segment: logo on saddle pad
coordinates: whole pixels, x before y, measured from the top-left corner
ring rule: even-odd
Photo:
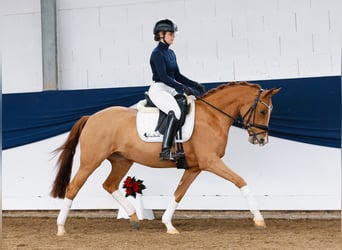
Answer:
[[[137,103],[137,120],[136,118],[137,131],[141,139],[146,142],[162,142],[163,138],[163,125],[166,115],[159,110],[158,108],[154,107],[147,107],[148,99],[148,95],[146,99],[142,100]],[[181,130],[182,138],[180,139],[176,137],[176,142],[184,142],[188,141],[191,137],[193,131],[195,114],[195,104],[193,96],[187,96],[187,102],[189,105],[189,109],[188,113],[184,119],[184,123]],[[177,135],[180,133],[178,131]]]

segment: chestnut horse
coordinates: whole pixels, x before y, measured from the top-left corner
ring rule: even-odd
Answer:
[[[120,107],[116,106],[104,109],[90,116],[84,116],[78,120],[72,128],[66,142],[56,151],[61,151],[58,161],[58,172],[51,193],[53,197],[64,198],[64,202],[57,219],[58,230],[57,235],[62,235],[66,232],[64,226],[74,198],[87,179],[98,166],[106,159],[111,163],[112,168],[110,174],[104,182],[103,187],[125,210],[129,216],[131,224],[135,227],[139,228],[139,221],[135,209],[118,189],[121,181],[134,162],[154,168],[176,168],[174,161],[159,161],[159,153],[161,149],[161,143],[148,143],[141,140],[137,134],[136,123],[137,110],[133,108]],[[195,113],[195,123],[192,136],[189,141],[184,143],[184,150],[189,168],[185,170],[177,188],[174,194],[174,198],[170,203],[162,217],[162,221],[165,225],[168,233],[174,234],[178,232],[171,222],[173,214],[182,198],[193,181],[203,170],[208,171],[230,181],[240,189],[248,204],[256,226],[265,227],[264,220],[250,191],[244,179],[230,169],[221,159],[225,154],[230,126],[241,116],[240,125],[246,129],[249,135],[249,143],[263,145],[268,142],[268,125],[272,109],[272,102],[271,97],[279,91],[278,89],[263,90],[259,85],[246,82],[236,82],[238,83],[223,84],[209,91],[195,101],[196,106]],[[80,167],[70,183],[73,158],[78,141],[80,142]]]

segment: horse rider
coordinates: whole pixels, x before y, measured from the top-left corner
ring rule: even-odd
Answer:
[[[188,94],[193,94],[192,88],[193,89],[201,94],[205,92],[204,86],[197,82],[193,81],[181,74],[177,64],[175,52],[168,47],[173,44],[177,27],[175,23],[167,18],[156,22],[153,31],[154,39],[158,44],[151,53],[150,62],[152,73],[152,80],[154,81],[151,85],[148,92],[150,98],[155,105],[162,111],[167,114],[167,123],[166,130],[163,137],[162,148],[160,155],[160,160],[174,160],[171,151],[174,138],[179,126],[179,122],[181,115],[181,111],[174,97],[178,93],[183,93],[184,91]]]

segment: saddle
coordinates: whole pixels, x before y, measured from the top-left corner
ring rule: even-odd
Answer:
[[[143,141],[148,142],[162,142],[163,138],[163,135],[165,132],[167,124],[167,115],[156,107],[151,100],[145,91],[145,99],[138,102],[137,107],[137,129],[139,136]],[[194,124],[195,106],[194,97],[177,94],[175,98],[179,106],[181,111],[180,124],[177,132],[175,138],[176,153],[179,153],[179,155],[184,155],[183,143],[190,139],[193,131]],[[184,159],[176,160],[177,167],[186,164],[184,156]]]
[[[185,122],[186,115],[189,113],[190,109],[190,105],[187,100],[186,96],[181,94],[178,94],[174,96],[179,106],[181,111],[180,124],[178,132],[182,133],[181,132],[181,129]],[[157,125],[154,131],[158,131],[162,134],[164,134],[166,129],[167,121],[167,114],[160,110],[159,111],[159,117]],[[148,108],[149,107],[153,107],[157,108],[152,101],[149,96],[147,92],[145,92],[145,95],[146,103],[144,106]]]

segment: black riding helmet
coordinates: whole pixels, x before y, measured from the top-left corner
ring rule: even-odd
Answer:
[[[177,32],[177,25],[175,23],[168,19],[162,19],[164,20],[159,20],[155,25],[153,31],[154,36],[155,35],[159,35],[157,34],[162,31],[163,32]]]

